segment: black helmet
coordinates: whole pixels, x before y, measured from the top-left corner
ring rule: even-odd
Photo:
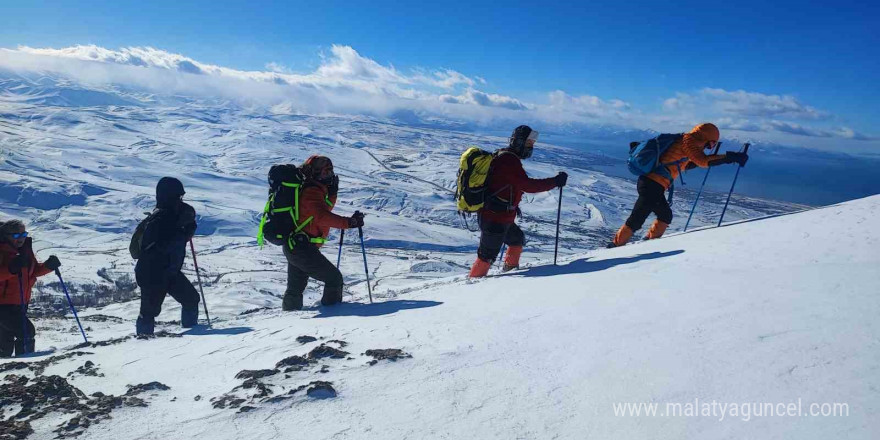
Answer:
[[[528,125],[521,125],[516,127],[509,139],[509,150],[514,153],[522,159],[526,159],[531,157],[534,144],[538,137],[538,132],[533,130]],[[531,140],[533,142],[527,142]]]
[[[156,188],[156,193],[157,207],[174,207],[176,204],[185,193],[184,188],[180,180],[172,177],[163,177],[158,181]]]

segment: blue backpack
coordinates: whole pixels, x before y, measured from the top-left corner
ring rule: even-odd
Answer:
[[[665,152],[676,142],[682,139],[683,134],[659,134],[661,135],[644,142],[634,142],[630,144],[630,154],[627,162],[629,171],[633,174],[639,176],[646,175],[652,173],[657,173],[672,180],[669,172],[666,167],[670,165],[677,165],[688,160],[687,158],[683,158],[677,161],[669,163],[660,163],[660,159]]]
[[[671,165],[680,167],[681,164],[689,160],[687,157],[668,163],[660,163],[660,159],[665,152],[675,143],[679,141],[683,138],[683,134],[659,134],[661,135],[644,142],[632,142],[630,145],[630,153],[627,162],[629,171],[634,175],[641,176],[652,173],[656,173],[669,179],[671,184],[674,183],[673,179],[667,167]],[[670,184],[668,201],[671,205],[674,192],[674,186]],[[679,167],[679,175],[684,185],[683,176]]]

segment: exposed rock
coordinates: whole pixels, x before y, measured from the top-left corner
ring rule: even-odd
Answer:
[[[397,361],[399,359],[412,358],[411,354],[407,353],[400,349],[372,349],[365,351],[365,355],[375,358],[367,363],[370,365],[375,365],[378,361],[383,360]]]
[[[313,360],[325,358],[342,359],[346,357],[349,353],[345,351],[332,347],[323,344],[311,350],[307,356],[309,360]]]
[[[236,374],[235,379],[259,379],[277,374],[281,371],[277,369],[262,369],[260,370],[243,370]]]
[[[127,385],[128,390],[125,394],[125,396],[133,396],[138,395],[144,393],[148,391],[165,391],[170,390],[170,387],[159,382],[154,381],[146,384],[131,385]]]
[[[305,335],[303,335],[296,338],[296,341],[300,343],[300,344],[304,344],[316,341],[317,339],[316,337]]]

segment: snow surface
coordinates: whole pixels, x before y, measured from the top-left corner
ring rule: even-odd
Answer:
[[[90,359],[106,377],[74,377],[70,382],[87,393],[123,394],[126,385],[159,381],[172,389],[150,394],[147,408],[123,408],[85,432],[88,439],[243,438],[602,438],[817,438],[873,439],[879,431],[880,356],[878,238],[865,232],[880,228],[880,195],[834,206],[682,234],[620,248],[570,256],[557,267],[545,262],[519,271],[473,282],[457,277],[434,280],[404,294],[385,295],[375,304],[355,303],[291,313],[269,310],[217,319],[213,328],[186,332],[183,337],[125,341],[117,345],[82,349],[90,354],[57,363],[44,372],[63,376]],[[726,417],[618,417],[612,407],[617,402],[690,402],[694,401],[848,403],[848,417]],[[213,408],[211,402],[244,382],[234,376],[241,370],[271,369],[284,358],[306,354],[321,343],[351,353],[342,359],[324,359],[301,370],[261,379],[275,397],[317,380],[331,382],[337,396],[307,396],[303,390],[275,403],[249,399],[256,389],[239,389],[232,394],[247,399],[248,412]],[[130,334],[129,322],[88,322],[95,341]],[[368,365],[367,349],[399,348],[413,357]],[[129,316],[119,304],[88,313]],[[71,345],[77,339],[72,328],[52,336]],[[59,324],[40,321],[41,341]],[[321,339],[303,344],[294,338],[307,334]]]

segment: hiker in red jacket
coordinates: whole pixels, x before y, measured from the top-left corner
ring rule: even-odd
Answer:
[[[10,357],[13,353],[17,356],[35,351],[35,326],[26,316],[28,304],[31,298],[31,291],[38,277],[51,273],[61,265],[57,256],[51,256],[43,263],[38,263],[32,248],[32,241],[23,223],[17,219],[0,224],[0,357]]]
[[[519,206],[523,193],[538,193],[548,191],[566,184],[568,175],[563,171],[553,178],[533,179],[528,176],[522,166],[521,160],[530,158],[539,133],[524,124],[514,130],[509,140],[509,146],[496,152],[492,164],[486,191],[487,196],[484,207],[478,212],[481,235],[478,256],[470,271],[469,277],[476,278],[485,276],[504,244],[508,246],[504,259],[503,271],[508,271],[519,267],[519,261],[525,242],[524,232],[515,224]]]
[[[287,311],[301,310],[303,306],[303,293],[310,277],[325,283],[321,304],[327,306],[341,303],[343,299],[343,277],[340,271],[320,252],[320,248],[332,229],[343,229],[363,227],[364,223],[363,214],[356,212],[352,217],[344,217],[332,212],[336,202],[339,185],[339,180],[334,171],[332,161],[324,156],[315,155],[308,158],[300,168],[306,179],[300,200],[299,213],[302,219],[311,219],[302,230],[293,236],[294,246],[284,246],[283,251],[288,263],[288,274],[287,287],[282,303],[282,310]]]

